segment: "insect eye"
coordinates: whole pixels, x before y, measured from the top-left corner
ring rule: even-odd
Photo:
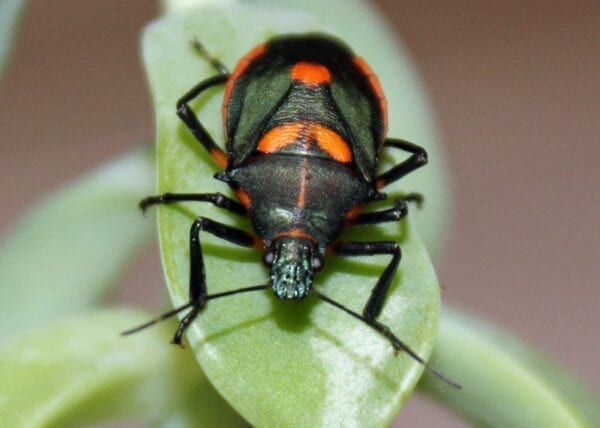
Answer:
[[[271,267],[273,263],[274,259],[274,253],[270,251],[268,251],[268,252],[264,254],[262,259],[264,264],[268,267]]]
[[[312,260],[312,265],[313,269],[315,272],[319,272],[323,267],[323,260],[319,257],[313,257]]]

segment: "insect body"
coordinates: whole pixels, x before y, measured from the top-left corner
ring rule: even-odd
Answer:
[[[219,194],[181,194],[171,193],[145,198],[140,205],[144,209],[155,204],[165,204],[182,201],[203,201],[251,219],[255,234],[202,217],[193,222],[190,232],[190,302],[164,315],[161,319],[190,308],[180,324],[172,342],[180,344],[184,332],[209,300],[236,294],[270,288],[279,299],[301,299],[314,296],[360,319],[389,340],[396,351],[404,351],[446,381],[377,319],[401,257],[400,246],[394,241],[346,242],[336,240],[344,227],[400,220],[407,214],[407,201],[421,202],[420,195],[412,194],[396,200],[390,209],[361,214],[362,207],[373,201],[387,198],[379,190],[425,164],[428,156],[423,148],[402,140],[385,138],[387,123],[386,102],[378,80],[365,62],[340,41],[324,35],[310,34],[280,36],[256,47],[240,60],[233,72],[229,73],[219,61],[210,57],[200,44],[195,45],[218,71],[218,75],[200,83],[183,96],[177,103],[177,114],[222,169],[215,177],[231,186],[240,202]],[[207,290],[199,232],[207,232],[237,245],[261,249],[264,253],[263,261],[270,270],[269,283],[210,295]],[[392,258],[375,285],[362,313],[355,312],[314,289],[313,276],[322,269],[324,253],[346,256],[386,254]],[[220,148],[202,125],[189,103],[207,89],[225,83],[225,92],[222,111],[226,135],[226,151]],[[407,151],[410,156],[384,173],[376,174],[381,150],[387,147]],[[125,333],[130,333],[153,324],[155,320]]]

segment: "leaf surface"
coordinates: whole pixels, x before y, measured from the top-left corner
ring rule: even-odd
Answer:
[[[53,193],[33,209],[9,232],[0,245],[0,266],[2,290],[0,317],[0,337],[5,341],[22,331],[59,316],[91,307],[106,296],[118,277],[130,263],[136,252],[150,237],[153,229],[152,222],[142,218],[136,203],[152,190],[154,173],[153,156],[145,149],[140,149],[106,165]]]
[[[126,338],[119,337],[117,332],[146,320],[149,315],[137,312],[112,309],[63,318],[58,322],[52,322],[22,336],[0,349],[0,419],[5,427],[77,427],[100,421],[115,420],[144,421],[157,426],[180,426],[227,427],[242,426],[243,422],[220,397],[199,370],[190,355],[172,346],[167,346],[164,341],[175,324],[164,325],[146,333]]]
[[[2,0],[0,3],[0,78],[12,50],[12,47],[22,13],[25,6],[25,0]]]
[[[340,311],[311,297],[301,302],[279,301],[267,290],[211,301],[189,330],[188,337],[200,364],[217,389],[251,424],[259,426],[284,426],[292,421],[299,426],[341,425],[378,426],[389,422],[409,395],[423,368],[404,354],[395,356],[389,343],[369,328]],[[143,51],[156,110],[158,136],[159,192],[201,193],[218,191],[233,196],[226,185],[212,179],[217,167],[175,115],[175,101],[198,82],[216,73],[189,45],[195,37],[231,69],[251,47],[278,33],[321,31],[337,35],[363,55],[380,76],[389,99],[392,121],[391,134],[414,139],[435,152],[424,101],[406,58],[400,55],[380,19],[363,2],[327,1],[327,20],[322,14],[325,6],[314,1],[293,3],[297,10],[279,9],[274,2],[196,2],[194,6],[182,8],[149,26],[144,34]],[[395,278],[380,320],[424,358],[430,353],[435,334],[439,307],[439,291],[429,257],[409,221],[353,231],[351,239],[374,240],[400,240],[404,254],[400,270]],[[250,231],[249,222],[204,203],[186,203],[158,208],[163,265],[174,305],[187,303],[189,264],[188,244],[190,223],[200,214]],[[258,253],[235,247],[208,234],[201,234],[209,293],[266,283],[268,276]],[[390,257],[378,256],[342,260],[334,257],[327,258],[325,271],[317,277],[315,287],[359,313]],[[220,110],[223,89],[217,89],[191,104],[216,141],[222,141]],[[404,190],[424,191],[428,209],[435,213],[444,203],[438,196],[444,186],[433,167],[417,173]],[[384,165],[403,159],[386,155]],[[397,113],[409,109],[408,119]],[[434,215],[426,221],[437,224]]]
[[[464,387],[460,392],[449,390],[428,374],[423,377],[420,388],[440,402],[475,422],[478,426],[527,428],[532,427],[596,427],[600,425],[600,397],[572,376],[544,357],[540,353],[508,333],[478,318],[464,314],[454,309],[445,308],[442,315],[439,334],[432,357],[432,362],[455,377]]]

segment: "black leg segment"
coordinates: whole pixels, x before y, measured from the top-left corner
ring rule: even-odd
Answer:
[[[256,240],[254,237],[245,231],[202,217],[194,221],[190,229],[190,271],[189,294],[190,302],[192,309],[181,321],[173,339],[173,343],[177,344],[181,344],[182,336],[186,329],[193,321],[199,312],[210,298],[207,292],[205,271],[200,239],[200,232],[205,231],[234,244],[246,247],[254,247]],[[225,293],[221,293],[218,297],[233,294],[237,292],[252,291],[248,289],[240,289]]]
[[[343,311],[355,318],[363,322],[389,340],[396,352],[405,352],[412,358],[424,366],[426,370],[427,370],[439,379],[451,386],[458,389],[462,389],[461,385],[448,378],[442,373],[431,366],[421,357],[407,345],[391,332],[388,327],[374,320],[369,320],[363,316],[347,308],[338,302],[319,292],[313,289],[310,293],[317,298]]]
[[[388,254],[392,255],[392,259],[381,275],[371,293],[371,295],[363,310],[363,317],[372,322],[380,313],[384,303],[392,279],[398,267],[401,257],[401,251],[398,243],[391,241],[381,241],[379,242],[338,242],[334,247],[335,254],[346,256],[363,256],[381,254]]]
[[[423,201],[422,195],[415,193],[411,193],[398,198],[394,202],[394,207],[384,210],[360,214],[352,221],[352,224],[357,225],[379,224],[378,223],[397,221],[405,217],[408,213],[408,202],[415,202],[419,208]]]
[[[384,146],[396,148],[411,153],[411,156],[406,160],[393,167],[376,178],[376,187],[380,189],[401,178],[411,172],[426,164],[428,160],[427,153],[424,148],[404,140],[396,139],[385,139]]]
[[[204,91],[214,86],[225,83],[230,75],[224,74],[220,74],[203,81],[198,84],[190,90],[182,97],[177,102],[177,114],[196,138],[205,148],[222,168],[226,167],[227,161],[227,157],[225,153],[215,142],[208,132],[201,123],[188,103],[192,100],[200,95]]]
[[[227,210],[233,213],[241,215],[245,215],[247,212],[246,208],[240,203],[220,193],[187,194],[181,193],[166,193],[161,195],[151,196],[144,198],[139,204],[140,209],[144,212],[151,206],[159,204],[167,204],[179,202],[188,202],[192,201],[201,202],[209,202],[216,206]]]
[[[190,229],[190,238],[189,242],[190,248],[190,281],[189,296],[191,301],[202,299],[206,296],[206,292],[205,273],[200,240],[200,232],[204,231],[237,245],[247,247],[253,247],[257,240],[251,235],[243,230],[226,225],[203,217],[198,217],[193,223]]]
[[[376,320],[383,306],[388,290],[401,258],[400,246],[394,241],[382,241],[380,242],[339,242],[334,245],[334,254],[346,256],[360,256],[380,254],[392,254],[392,259],[378,280],[361,314],[357,313],[314,289],[310,293],[321,300],[345,312],[355,318],[365,323],[388,340],[396,352],[405,352],[412,358],[421,364],[432,374],[452,387],[461,388],[459,384],[451,380],[431,366],[413,350],[390,331],[389,327]]]
[[[177,114],[196,138],[205,148],[211,155],[218,165],[224,169],[227,165],[227,157],[224,151],[216,144],[214,140],[201,123],[195,113],[189,105],[189,102],[198,97],[204,91],[212,87],[225,83],[229,77],[229,73],[225,66],[217,59],[211,56],[207,50],[197,39],[193,39],[190,44],[197,52],[201,56],[211,64],[218,74],[199,83],[182,96],[176,103]]]
[[[210,63],[213,68],[221,75],[229,75],[229,72],[223,63],[216,58],[212,56],[200,41],[195,37],[190,43],[192,47],[197,51],[197,53]]]

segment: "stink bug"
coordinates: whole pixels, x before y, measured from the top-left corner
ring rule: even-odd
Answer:
[[[420,203],[421,195],[413,194],[395,200],[391,208],[368,213],[360,213],[367,203],[387,198],[381,189],[427,163],[427,153],[423,148],[403,140],[386,138],[387,120],[386,102],[378,79],[366,63],[339,40],[319,34],[278,36],[256,47],[243,57],[231,73],[196,41],[194,45],[216,70],[217,75],[199,83],[180,98],[177,104],[177,114],[186,126],[222,169],[215,177],[231,186],[237,196],[237,201],[218,193],[167,193],[142,199],[140,206],[143,211],[153,205],[189,201],[208,202],[238,215],[250,217],[255,234],[202,217],[195,219],[190,230],[190,264],[189,303],[124,334],[132,333],[185,310],[190,310],[182,319],[172,341],[180,345],[185,331],[210,300],[270,288],[278,299],[300,300],[313,296],[365,323],[388,340],[396,351],[404,351],[450,385],[457,386],[431,367],[378,320],[390,285],[401,259],[401,249],[395,241],[347,242],[336,240],[346,226],[397,221],[407,215],[409,201]],[[263,250],[263,263],[270,269],[269,283],[212,294],[208,293],[201,245],[200,232],[206,232],[237,245]],[[342,256],[389,255],[391,259],[374,286],[362,312],[355,312],[313,288],[313,276],[323,268],[325,253]],[[225,89],[222,111],[227,150],[220,149],[188,103],[208,89],[224,83]],[[400,149],[409,153],[410,157],[380,174],[376,172],[382,148]]]

